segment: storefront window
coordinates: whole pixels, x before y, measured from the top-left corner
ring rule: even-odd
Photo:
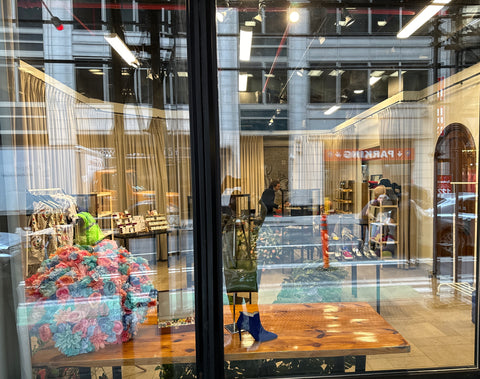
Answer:
[[[0,378],[92,377],[126,377],[148,369],[150,376],[163,377],[177,371],[196,376],[194,284],[190,132],[189,128],[185,5],[182,1],[167,3],[130,1],[120,3],[89,0],[66,2],[38,1],[3,2],[1,15],[0,92],[2,100],[1,145],[0,247],[2,302],[2,336],[0,348]],[[183,339],[182,346],[177,346],[177,338]]]
[[[468,12],[471,24],[480,14],[462,6],[443,7],[438,16],[433,15],[418,32],[402,39],[396,35],[407,22],[417,16],[422,7],[388,8],[373,1],[318,6],[315,2],[284,8],[288,23],[261,36],[266,40],[276,38],[277,49],[287,52],[275,62],[287,68],[288,99],[280,104],[247,102],[231,102],[227,94],[232,87],[225,79],[227,69],[247,67],[246,74],[263,69],[267,90],[279,73],[269,71],[271,52],[258,50],[249,61],[231,61],[231,31],[217,27],[220,124],[220,162],[223,280],[225,377],[319,376],[328,374],[363,373],[384,377],[397,370],[463,369],[476,366],[476,305],[477,214],[476,207],[478,155],[478,59],[463,66],[458,57],[469,57],[472,43],[449,14],[460,20]],[[458,39],[469,45],[462,53],[439,41]],[[230,17],[241,20],[244,11],[241,4],[229,4]],[[265,15],[281,14],[277,4],[263,3]],[[336,33],[326,33],[332,15],[336,15]],[[231,120],[239,112],[240,124]]]
[[[19,0],[2,2],[0,15],[0,272],[1,301],[0,378],[110,378],[129,377],[200,378],[366,376],[452,377],[471,378],[479,375],[478,226],[478,169],[480,69],[480,2],[393,2],[362,0],[346,2],[196,1]],[[435,8],[416,30],[406,28],[428,5]]]

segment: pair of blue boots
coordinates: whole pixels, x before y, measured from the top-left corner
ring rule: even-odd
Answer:
[[[241,334],[242,330],[249,332],[256,341],[260,342],[264,342],[272,340],[278,337],[276,334],[265,330],[262,325],[259,316],[259,312],[250,313],[246,312],[240,312],[240,315],[236,323],[239,334],[240,342],[241,340]]]

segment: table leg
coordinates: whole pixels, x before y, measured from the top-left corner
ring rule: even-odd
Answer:
[[[112,379],[122,379],[122,371],[121,366],[116,366],[112,367]]]
[[[352,264],[351,267],[351,279],[352,291],[352,295],[355,297],[357,297],[357,266],[356,264]]]
[[[91,379],[91,368],[89,367],[79,367],[79,378],[82,379]]]
[[[361,372],[365,372],[366,366],[366,356],[356,356],[355,359],[355,372],[357,373]]]
[[[335,357],[333,358],[334,360],[333,374],[344,373],[345,371],[345,359],[342,355],[342,357]]]
[[[377,264],[376,267],[376,287],[377,313],[381,314],[380,313],[380,264]]]

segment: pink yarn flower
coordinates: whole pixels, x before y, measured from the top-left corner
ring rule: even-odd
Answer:
[[[113,332],[117,335],[120,335],[123,331],[123,326],[121,322],[119,321],[114,321],[113,330],[112,328]]]
[[[65,286],[57,289],[56,294],[57,299],[65,301],[69,299],[70,295],[70,294],[69,290],[67,286]]]
[[[108,337],[108,335],[102,332],[99,326],[98,328],[98,325],[95,329],[90,341],[93,345],[94,346],[96,351],[100,349],[105,347],[105,342]]]
[[[50,328],[48,324],[44,324],[39,327],[39,335],[40,339],[44,342],[46,342],[50,340],[52,336],[52,333]]]

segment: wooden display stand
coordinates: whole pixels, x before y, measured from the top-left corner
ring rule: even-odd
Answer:
[[[341,181],[338,189],[336,189],[336,195],[335,200],[336,204],[336,209],[338,213],[349,213],[347,214],[353,213],[354,199],[354,180],[349,180],[347,181]]]
[[[397,253],[398,249],[398,217],[399,213],[397,204],[382,204],[380,201],[379,205],[369,205],[368,222],[368,239],[369,245],[379,252],[379,258],[383,259],[387,257],[386,251],[392,252],[389,258],[393,258],[393,255]],[[386,247],[393,247],[393,251]]]

